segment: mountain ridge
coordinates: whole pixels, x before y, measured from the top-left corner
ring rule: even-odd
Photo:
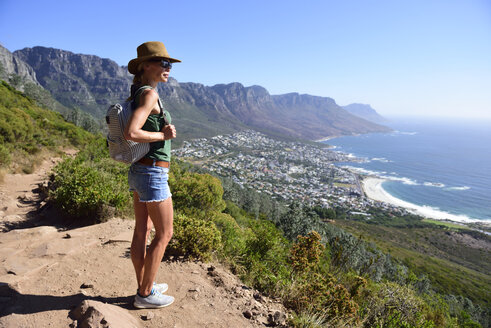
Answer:
[[[230,133],[249,128],[282,137],[316,140],[330,135],[348,135],[373,132],[388,132],[390,128],[362,119],[346,111],[331,98],[294,93],[282,95],[271,95],[264,87],[256,85],[246,87],[238,82],[208,86],[198,83],[190,82],[180,83],[174,79],[169,79],[168,83],[159,85],[158,90],[165,105],[171,113],[180,135],[186,138],[201,137]],[[91,55],[76,54],[69,51],[38,46],[14,51],[12,56],[32,67],[40,84],[52,94],[54,98],[67,107],[78,108],[102,120],[108,105],[127,99],[133,76],[128,73],[126,68],[109,59]]]
[[[355,115],[375,123],[382,124],[386,124],[390,121],[375,111],[369,104],[353,103],[345,106],[342,106],[342,108]]]

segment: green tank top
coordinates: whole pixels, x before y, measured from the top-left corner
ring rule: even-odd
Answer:
[[[164,141],[150,142],[150,151],[143,157],[161,161],[171,162],[171,140],[166,140]],[[160,132],[165,123],[163,115],[158,114],[150,114],[147,119],[142,128],[142,130],[153,132]],[[172,120],[169,112],[162,108],[161,109],[166,118],[170,125]],[[135,109],[139,103],[139,98],[143,90],[135,95]]]

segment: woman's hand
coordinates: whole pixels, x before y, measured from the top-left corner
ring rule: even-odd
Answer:
[[[168,140],[171,139],[176,138],[176,130],[174,125],[170,124],[169,125],[165,125],[161,130],[161,131],[164,135],[164,140]]]

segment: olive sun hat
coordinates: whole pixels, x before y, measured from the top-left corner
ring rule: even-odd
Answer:
[[[180,60],[176,59],[170,57],[163,43],[158,41],[149,41],[151,42],[146,42],[137,47],[137,57],[129,61],[128,66],[128,71],[132,74],[136,74],[137,72],[138,65],[143,62],[150,59],[160,59],[158,58],[166,59],[172,63],[175,62],[181,62]]]

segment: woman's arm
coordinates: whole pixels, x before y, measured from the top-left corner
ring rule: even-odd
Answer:
[[[172,138],[172,135],[167,135],[163,132],[152,132],[141,130],[151,112],[157,103],[158,99],[158,93],[154,90],[144,90],[140,96],[139,107],[135,108],[129,122],[126,127],[124,135],[127,140],[131,140],[137,142],[151,142],[167,140]]]

